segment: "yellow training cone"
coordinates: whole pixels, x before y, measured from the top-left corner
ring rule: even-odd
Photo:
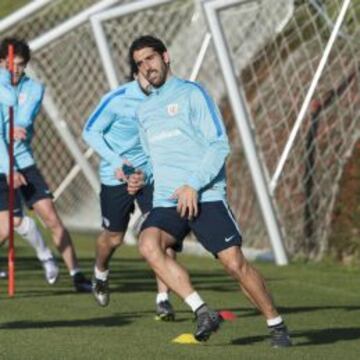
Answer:
[[[193,334],[189,333],[184,333],[173,339],[172,342],[182,344],[199,344],[199,342],[194,338]]]

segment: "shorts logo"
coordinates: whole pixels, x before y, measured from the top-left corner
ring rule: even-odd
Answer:
[[[233,235],[229,237],[225,237],[225,242],[229,242],[236,236],[234,235]]]
[[[26,93],[20,93],[18,99],[19,104],[21,105],[25,103],[27,98],[27,97]]]
[[[108,219],[105,217],[103,217],[103,223],[106,228],[108,228],[110,226],[110,222],[109,219]]]
[[[176,104],[169,104],[167,107],[167,109],[168,115],[173,116],[174,116],[178,113],[179,109],[179,105],[175,103]]]

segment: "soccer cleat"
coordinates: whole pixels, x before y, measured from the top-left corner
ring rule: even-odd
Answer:
[[[73,284],[76,291],[77,292],[83,293],[87,293],[92,291],[92,288],[91,281],[86,278],[83,273],[79,272],[73,276]]]
[[[55,284],[58,279],[59,273],[59,269],[54,259],[52,258],[42,261],[42,265],[45,273],[45,278],[48,284],[52,285]]]
[[[291,339],[286,326],[283,324],[270,328],[271,342],[271,346],[275,348],[279,348],[288,347],[292,345]]]
[[[169,321],[174,321],[175,319],[175,313],[171,304],[168,300],[164,300],[166,301],[162,301],[156,304],[156,320]]]
[[[98,305],[104,307],[108,305],[110,300],[109,284],[108,280],[103,281],[94,277],[92,283],[92,291],[96,301]]]
[[[217,312],[211,310],[207,310],[198,314],[196,319],[197,321],[197,328],[195,333],[194,336],[197,341],[207,341],[212,333],[217,331],[219,328],[222,321],[222,319],[218,314]]]

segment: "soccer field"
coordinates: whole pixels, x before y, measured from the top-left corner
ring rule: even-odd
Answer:
[[[173,296],[172,301],[177,311],[177,320],[172,323],[154,321],[154,298],[155,282],[151,272],[138,255],[135,247],[124,247],[118,251],[112,263],[111,284],[112,293],[110,305],[106,308],[99,308],[90,294],[75,294],[62,264],[62,275],[57,284],[51,287],[44,282],[41,267],[26,247],[17,241],[16,298],[9,299],[6,294],[6,281],[1,279],[0,360],[63,359],[71,360],[84,359],[276,359],[358,359],[360,351],[360,270],[325,264],[294,264],[287,267],[277,267],[269,263],[259,263],[258,267],[264,274],[291,331],[295,345],[293,348],[277,350],[269,347],[266,328],[263,320],[238,291],[236,285],[211,258],[180,256],[181,261],[189,267],[195,285],[203,296],[217,310],[232,310],[237,316],[236,321],[224,323],[220,331],[205,344],[195,345],[183,345],[171,343],[172,339],[183,333],[191,333],[195,326],[192,315],[184,304]],[[90,275],[93,262],[94,236],[77,236],[75,239],[84,269]]]

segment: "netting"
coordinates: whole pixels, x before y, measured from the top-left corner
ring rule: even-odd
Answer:
[[[321,256],[326,248],[330,221],[339,181],[345,162],[359,136],[360,95],[359,88],[359,62],[360,2],[352,2],[340,34],[337,38],[306,117],[286,164],[275,194],[279,217],[285,232],[286,248],[292,255]],[[238,6],[223,11],[220,16],[224,27],[228,45],[232,53],[232,60],[243,85],[249,111],[251,115],[257,144],[268,173],[272,174],[294,123],[332,30],[342,2],[335,0],[321,1],[296,1],[290,21],[281,29],[274,31],[273,22],[266,16],[261,16],[261,2]],[[233,189],[242,189],[251,205],[249,182],[244,183],[242,178],[235,174],[243,173],[242,158],[233,163],[231,174]],[[239,209],[243,219],[259,219],[257,208],[251,206],[247,209]],[[252,38],[264,32],[270,35],[265,44],[254,51]],[[246,64],[240,60],[242,56],[249,58]],[[256,243],[262,240],[252,236],[251,240]],[[233,199],[240,198],[237,193]]]
[[[241,2],[220,12],[220,19],[235,70],[246,97],[248,110],[251,115],[256,143],[270,179],[303,101],[343,2],[339,0],[312,0],[306,1],[278,0],[258,0]],[[288,159],[275,194],[276,210],[285,235],[286,247],[290,255],[320,256],[326,248],[332,209],[344,163],[359,136],[359,61],[360,3],[353,1],[318,86],[311,106]],[[87,150],[81,139],[82,126],[99,99],[109,88],[89,22],[77,27],[34,53],[32,66],[38,76],[47,86],[47,91],[83,151]],[[170,3],[105,21],[103,25],[120,82],[125,81],[128,74],[127,55],[128,46],[136,36],[150,33],[162,38],[169,47],[173,72],[182,77],[189,77],[207,29],[201,7],[196,0],[175,0]],[[209,90],[221,106],[233,151],[228,162],[229,200],[245,236],[246,245],[261,248],[269,248],[269,241],[257,200],[243,148],[228,100],[220,68],[212,45],[210,45],[200,71],[198,78]],[[42,112],[37,125],[37,137],[34,142],[36,155],[43,172],[54,191],[75,163],[46,114]],[[89,228],[99,225],[98,199],[80,172],[56,204],[68,224]],[[12,34],[23,35],[30,40],[97,1],[84,0],[80,1],[54,0],[50,5],[11,30]],[[96,169],[97,159],[92,157],[91,163]],[[122,5],[131,1],[118,1]]]

